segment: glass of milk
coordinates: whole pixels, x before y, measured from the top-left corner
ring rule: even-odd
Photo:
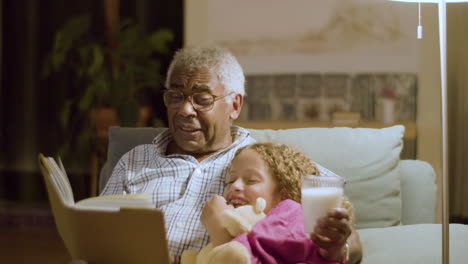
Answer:
[[[340,177],[324,177],[313,175],[306,175],[302,181],[302,203],[304,218],[305,230],[308,236],[313,231],[318,219],[327,215],[327,213],[333,209],[341,206],[344,184],[344,179]]]

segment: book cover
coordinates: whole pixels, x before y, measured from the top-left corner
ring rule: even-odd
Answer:
[[[107,264],[116,264],[133,263],[137,264],[156,263],[170,263],[164,224],[164,216],[161,210],[155,208],[151,201],[151,195],[146,194],[105,196],[89,198],[75,203],[72,190],[64,168],[59,160],[59,164],[52,158],[39,154],[39,162],[46,186],[57,229],[72,259],[83,259],[90,263]]]

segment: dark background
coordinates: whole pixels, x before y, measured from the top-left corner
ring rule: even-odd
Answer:
[[[95,0],[66,1],[62,0],[0,0],[1,39],[0,98],[0,209],[7,204],[24,204],[47,203],[47,196],[37,164],[37,154],[40,152],[53,157],[64,137],[60,133],[58,117],[64,99],[70,91],[63,76],[45,79],[41,77],[44,57],[51,48],[55,32],[72,16],[87,13],[93,16],[93,29],[98,34],[104,34],[104,14],[103,1]],[[161,74],[165,75],[165,71],[174,51],[181,47],[183,42],[183,0],[120,0],[120,21],[129,18],[144,25],[147,32],[162,28],[168,28],[173,32],[174,40],[170,45],[170,53],[161,57],[163,65]],[[83,172],[70,176],[77,201],[87,196],[85,189],[88,172],[87,168],[83,168]],[[155,97],[157,103],[153,104],[157,116],[165,117],[164,108]]]

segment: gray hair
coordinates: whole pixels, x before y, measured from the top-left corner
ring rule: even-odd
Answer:
[[[166,75],[165,87],[169,89],[169,83],[170,77],[174,69],[179,67],[185,70],[191,71],[196,69],[205,68],[209,70],[218,77],[220,82],[224,87],[226,93],[234,92],[236,94],[245,95],[245,77],[242,68],[234,56],[226,49],[216,46],[195,46],[193,47],[189,47],[183,48],[176,52],[171,62]],[[226,100],[232,99],[232,96],[227,96]]]

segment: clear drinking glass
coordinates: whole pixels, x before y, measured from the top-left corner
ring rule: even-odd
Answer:
[[[324,177],[313,175],[306,175],[302,181],[302,203],[304,218],[305,230],[308,235],[312,232],[318,219],[327,215],[328,212],[333,209],[341,206],[344,184],[345,182],[343,178],[339,177]]]

